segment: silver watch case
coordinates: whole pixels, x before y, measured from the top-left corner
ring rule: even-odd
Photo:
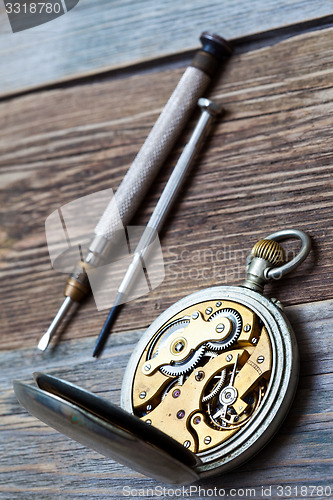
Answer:
[[[274,435],[285,418],[293,400],[297,384],[299,372],[299,361],[297,344],[294,333],[290,324],[280,305],[278,306],[269,299],[254,291],[243,287],[218,286],[199,291],[188,296],[175,303],[158,317],[147,330],[138,343],[129,361],[123,380],[121,395],[121,406],[128,412],[133,413],[132,394],[134,375],[142,353],[156,332],[176,314],[190,306],[209,300],[223,301],[228,300],[237,302],[253,310],[266,326],[271,341],[273,362],[270,381],[262,404],[252,419],[237,433],[224,443],[204,452],[195,454],[196,461],[192,471],[202,478],[226,472],[244,463],[261,450]]]

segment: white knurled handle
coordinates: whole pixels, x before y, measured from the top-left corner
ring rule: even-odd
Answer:
[[[117,210],[111,200],[95,229],[96,234],[110,240],[115,230],[119,229],[119,214],[125,227],[135,213],[141,201],[157,173],[183,129],[191,113],[210,82],[210,77],[199,69],[190,66],[186,70],[151,131],[120,185],[115,195]]]

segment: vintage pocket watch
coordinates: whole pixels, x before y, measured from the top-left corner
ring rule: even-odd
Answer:
[[[31,413],[61,432],[94,449],[144,474],[169,483],[179,484],[222,473],[240,465],[259,451],[274,435],[286,415],[294,397],[299,371],[298,351],[294,334],[280,302],[263,296],[263,287],[268,281],[280,278],[297,267],[308,255],[311,245],[309,237],[301,231],[291,229],[273,233],[255,245],[247,260],[247,277],[242,286],[217,286],[194,293],[178,301],[158,317],[147,330],[136,347],[128,364],[123,381],[121,401],[122,409],[71,384],[44,374],[35,374],[38,388],[15,381],[14,386],[18,399]],[[290,238],[301,239],[301,249],[291,261],[285,263],[283,247],[277,242]]]

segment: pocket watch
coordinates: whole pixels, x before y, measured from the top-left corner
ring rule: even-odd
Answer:
[[[18,400],[28,411],[64,434],[148,476],[173,484],[184,484],[202,478],[227,472],[248,460],[272,438],[288,412],[296,390],[299,368],[298,350],[294,334],[279,300],[265,297],[262,292],[267,282],[279,279],[302,263],[310,251],[311,243],[307,234],[294,228],[273,233],[256,243],[247,259],[245,282],[240,286],[216,286],[191,294],[171,306],[154,321],[141,338],[130,359],[124,376],[121,397],[121,408],[67,382],[41,373],[35,374],[37,387],[15,382],[14,387]],[[285,252],[279,241],[294,237],[302,242],[300,250],[291,261],[285,263]]]

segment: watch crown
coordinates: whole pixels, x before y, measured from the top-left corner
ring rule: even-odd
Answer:
[[[266,239],[262,239],[256,243],[252,249],[251,254],[252,258],[260,258],[267,261],[275,266],[279,264],[283,264],[285,261],[285,252],[282,246],[277,242],[273,240]]]

